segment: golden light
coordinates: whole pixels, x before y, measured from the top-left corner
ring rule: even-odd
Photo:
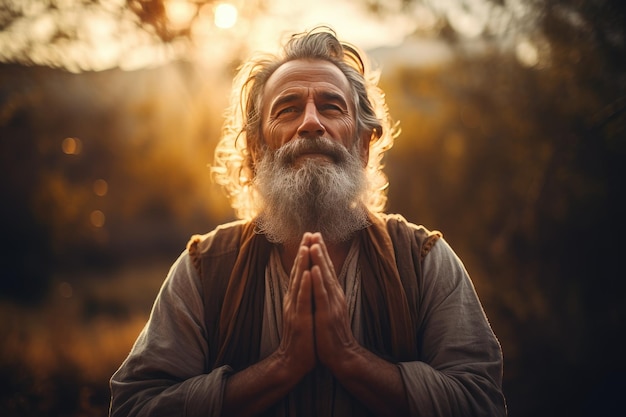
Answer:
[[[183,29],[187,27],[196,13],[196,5],[191,3],[186,0],[169,0],[164,3],[165,9],[170,25],[174,29]]]
[[[68,137],[63,140],[61,146],[64,153],[68,155],[77,155],[81,153],[82,147],[82,143],[80,139],[73,137]]]
[[[105,180],[101,179],[97,179],[94,183],[93,186],[93,190],[96,195],[101,197],[105,196],[108,192],[108,184]]]
[[[213,7],[208,4],[204,4],[199,10],[198,15],[194,21],[191,28],[191,34],[194,39],[206,40],[211,38],[212,32],[212,27],[214,20],[214,14]]]
[[[103,227],[105,223],[105,217],[104,213],[100,210],[93,210],[90,215],[90,219],[91,223],[94,227],[99,228]]]
[[[459,33],[469,38],[474,38],[481,34],[485,28],[487,21],[486,15],[471,14],[464,10],[460,9],[451,8],[447,13],[448,20],[453,28]]]
[[[231,4],[227,3],[222,3],[217,5],[215,9],[214,22],[216,26],[223,29],[227,29],[233,27],[237,21],[238,16],[238,12],[235,6]]]

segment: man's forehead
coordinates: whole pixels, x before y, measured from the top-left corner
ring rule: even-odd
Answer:
[[[321,83],[314,86],[305,86],[301,85],[289,86],[283,86],[286,88],[280,88],[272,98],[271,96],[271,102],[290,100],[296,100],[310,97],[319,98],[327,100],[347,100],[347,98],[342,90],[334,84],[325,83]]]
[[[271,75],[266,84],[264,90],[264,95],[267,100],[272,100],[279,95],[296,93],[303,94],[311,89],[316,92],[327,91],[332,91],[350,96],[350,85],[346,77],[336,65],[328,61],[322,60],[293,60],[283,64]]]

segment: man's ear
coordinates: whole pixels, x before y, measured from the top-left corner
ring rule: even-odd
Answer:
[[[373,136],[373,132],[368,130],[363,130],[360,135],[360,154],[363,166],[366,167],[368,163],[369,159],[370,144]]]

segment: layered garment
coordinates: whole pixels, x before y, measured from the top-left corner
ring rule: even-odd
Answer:
[[[501,388],[502,359],[500,347],[488,323],[468,275],[459,259],[443,239],[424,239],[429,233],[396,215],[382,218],[383,227],[371,228],[355,239],[338,278],[346,295],[352,331],[361,344],[399,367],[406,390],[411,413],[415,416],[501,416],[506,414]],[[241,241],[251,224],[236,222],[196,239],[174,264],[157,298],[149,320],[128,357],[111,380],[112,397],[111,415],[182,416],[219,416],[226,380],[232,373],[271,354],[279,344],[282,327],[282,300],[288,284],[288,274],[282,269],[277,249],[263,239],[249,246]],[[273,416],[368,416],[368,410],[347,392],[326,369],[319,367],[304,378],[289,395],[264,414]],[[389,238],[388,247],[381,242]]]

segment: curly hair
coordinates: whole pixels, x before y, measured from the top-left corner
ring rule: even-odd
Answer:
[[[215,182],[223,186],[237,217],[250,220],[258,214],[254,196],[255,155],[260,155],[264,144],[261,132],[261,106],[263,90],[270,76],[283,64],[290,61],[303,59],[326,60],[336,65],[348,79],[355,105],[357,128],[357,137],[362,132],[370,132],[369,158],[366,169],[368,185],[363,202],[370,211],[378,213],[384,210],[387,200],[386,193],[388,181],[383,171],[382,160],[385,152],[391,148],[399,130],[390,117],[383,92],[378,86],[379,74],[368,67],[365,56],[357,47],[339,40],[331,27],[319,26],[310,31],[292,35],[283,46],[279,54],[259,54],[241,65],[234,80],[229,106],[226,111],[221,138],[217,145],[211,169]]]

